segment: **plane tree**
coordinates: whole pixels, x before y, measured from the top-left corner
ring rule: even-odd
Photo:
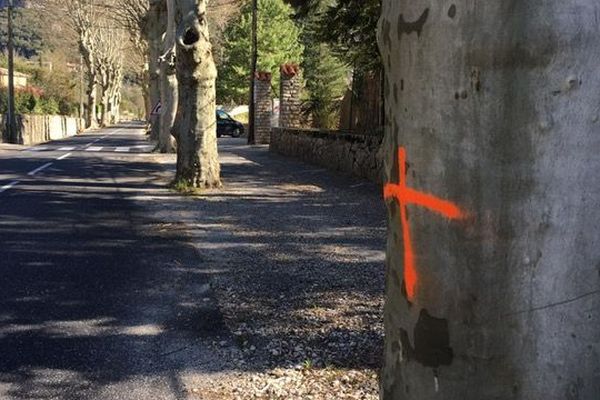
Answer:
[[[550,0],[477,2],[458,0],[451,2],[418,2],[407,0],[384,0],[379,30],[379,42],[385,66],[386,120],[384,144],[386,180],[384,195],[388,207],[387,272],[385,317],[385,362],[381,382],[383,400],[410,399],[596,399],[600,390],[600,317],[600,252],[599,248],[600,194],[597,172],[600,168],[598,127],[600,96],[600,78],[597,72],[600,49],[596,16],[600,14],[599,2]]]

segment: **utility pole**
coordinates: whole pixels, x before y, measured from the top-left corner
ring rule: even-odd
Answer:
[[[8,5],[8,48],[8,113],[7,117],[8,139],[10,143],[18,144],[19,140],[18,133],[16,129],[14,91],[14,54],[13,31],[13,0],[9,0]]]
[[[251,34],[252,38],[251,73],[250,84],[249,109],[249,121],[248,144],[255,144],[255,84],[257,65],[257,8],[258,10],[257,0],[252,0],[252,30]]]

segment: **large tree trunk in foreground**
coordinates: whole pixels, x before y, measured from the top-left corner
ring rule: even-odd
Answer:
[[[220,186],[220,168],[217,151],[216,126],[215,82],[217,73],[213,59],[206,16],[206,0],[176,0],[177,48],[177,77],[179,88],[179,105],[173,132],[177,142],[177,166],[176,181],[190,187],[207,188]]]
[[[383,400],[466,399],[565,399],[596,400],[600,391],[600,161],[600,75],[598,71],[600,47],[597,17],[600,13],[600,2],[587,0],[472,1],[436,2],[384,0],[380,28],[380,44],[386,69],[386,134],[385,141],[387,183],[385,190],[389,212],[385,322],[386,329],[385,362],[381,384]]]
[[[162,109],[159,138],[159,149],[161,153],[170,153],[174,151],[175,147],[174,139],[171,132],[175,119],[177,108],[177,84],[175,60],[175,41],[174,0],[167,0],[167,15],[168,21],[165,35],[164,36],[163,49],[164,53],[161,57],[160,72],[161,97]]]
[[[150,0],[150,4],[148,12],[148,19],[146,36],[148,40],[148,73],[149,77],[148,90],[151,107],[155,108],[160,101],[160,70],[159,59],[162,53],[162,37],[166,28],[166,7],[165,0]],[[155,140],[159,140],[160,124],[160,115],[150,115],[149,121],[151,126],[150,135],[151,139]]]

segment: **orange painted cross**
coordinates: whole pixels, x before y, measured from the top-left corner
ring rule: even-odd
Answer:
[[[418,277],[408,221],[406,206],[410,204],[415,204],[436,212],[450,219],[459,219],[464,218],[465,214],[453,203],[422,192],[419,192],[407,187],[406,182],[407,178],[406,169],[406,153],[404,147],[398,147],[398,158],[399,180],[398,184],[388,183],[384,186],[384,199],[396,199],[400,207],[400,219],[401,223],[404,247],[404,279],[406,292],[408,300],[412,301],[414,298],[418,281]]]

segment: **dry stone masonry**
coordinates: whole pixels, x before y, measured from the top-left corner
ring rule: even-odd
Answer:
[[[300,97],[302,90],[302,75],[299,66],[295,64],[283,64],[280,68],[281,79],[280,90],[280,103],[279,126],[283,128],[299,128],[301,125],[301,104]]]
[[[283,155],[300,159],[304,161],[322,166],[331,170],[343,172],[368,179],[377,183],[382,183],[382,170],[383,166],[381,150],[382,136],[376,135],[362,135],[312,129],[279,128],[273,128],[270,145],[270,150]]]
[[[268,144],[270,140],[271,128],[272,100],[271,97],[271,81],[272,77],[271,73],[265,72],[258,72],[255,81],[255,144]]]

